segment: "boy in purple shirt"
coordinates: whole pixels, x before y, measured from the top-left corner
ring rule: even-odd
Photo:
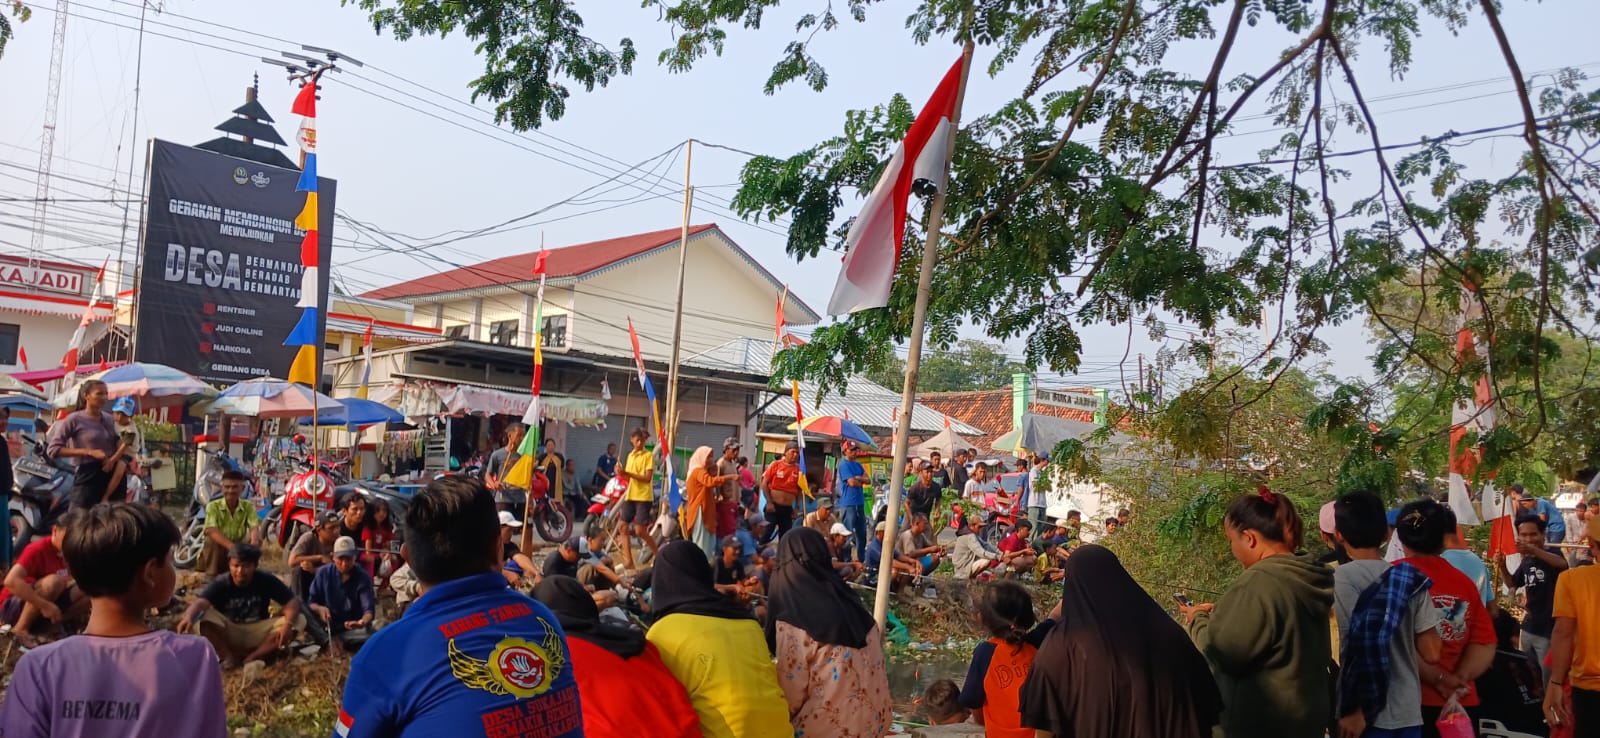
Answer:
[[[0,711],[0,734],[9,738],[161,738],[168,736],[220,737],[226,735],[225,708],[216,653],[205,639],[147,628],[142,613],[171,599],[176,581],[171,551],[181,536],[172,521],[157,509],[115,502],[86,510],[64,537],[63,553],[78,587],[93,601],[86,633],[44,646],[25,654],[17,664]]]

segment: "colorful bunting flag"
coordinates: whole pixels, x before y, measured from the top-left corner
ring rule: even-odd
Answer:
[[[300,347],[289,371],[289,381],[315,387],[318,382],[320,371],[318,359],[322,337],[318,329],[321,324],[320,307],[324,302],[320,291],[320,260],[318,184],[316,166],[316,134],[315,117],[317,77],[313,76],[303,85],[292,106],[292,113],[303,116],[297,139],[305,159],[295,191],[306,192],[306,199],[302,210],[294,221],[295,226],[305,232],[300,249],[301,287],[296,305],[302,312],[295,326],[285,340],[284,345]],[[368,372],[370,372],[370,325],[367,336]],[[360,395],[365,397],[366,383],[364,378]]]
[[[63,379],[63,393],[76,382],[76,371],[79,365],[80,352],[87,337],[88,328],[96,319],[96,306],[104,298],[104,275],[108,262],[108,258],[99,269],[96,274],[94,290],[85,308],[75,332],[69,340],[69,344],[61,362],[61,367],[66,373]],[[26,360],[24,355],[23,360],[25,365]]]
[[[796,429],[796,437],[800,453],[799,458],[800,475],[799,484],[805,497],[810,500],[813,496],[809,486],[805,454],[804,417],[798,380],[793,380],[792,385],[792,395],[795,403]],[[788,288],[786,284],[779,296],[776,314],[776,344],[781,346],[784,340],[785,326],[784,314]]]

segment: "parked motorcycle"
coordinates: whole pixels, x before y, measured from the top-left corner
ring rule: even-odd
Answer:
[[[8,508],[13,555],[17,555],[37,534],[48,534],[55,521],[69,508],[74,475],[74,470],[69,460],[51,460],[46,454],[44,444],[29,436],[23,436],[22,440],[29,450],[13,462],[14,486]]]
[[[245,489],[242,499],[253,499],[257,496],[253,475],[239,462],[224,452],[205,450],[209,458],[194,490],[194,495],[187,512],[179,543],[174,553],[174,563],[181,568],[188,568],[194,565],[205,543],[205,507],[212,501],[222,496],[221,487],[222,475],[229,471],[236,471],[245,475]]]
[[[275,535],[279,546],[286,546],[289,542],[297,539],[300,533],[314,529],[316,518],[320,515],[336,509],[337,486],[326,465],[320,463],[315,469],[308,459],[296,459],[296,472],[285,484],[284,493],[274,500],[273,511],[278,517],[274,520],[269,516],[267,532]]]

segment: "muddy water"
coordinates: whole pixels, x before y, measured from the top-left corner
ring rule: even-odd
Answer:
[[[939,679],[952,679],[958,686],[963,683],[970,660],[970,648],[941,644],[939,650],[919,650],[914,646],[907,649],[896,648],[888,657],[888,671],[890,691],[894,702],[895,720],[919,724],[927,723],[918,703],[925,689]]]

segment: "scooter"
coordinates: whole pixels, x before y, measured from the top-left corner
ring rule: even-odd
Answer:
[[[335,509],[339,488],[323,465],[313,468],[310,462],[300,458],[296,462],[297,472],[285,483],[284,494],[275,499],[273,509],[280,517],[274,522],[269,516],[268,531],[276,534],[277,542],[281,546],[296,539],[301,532],[314,529],[317,517]]]
[[[189,505],[178,546],[174,552],[174,564],[181,568],[188,568],[194,565],[205,543],[205,507],[212,501],[222,496],[221,487],[222,475],[229,471],[236,471],[245,475],[245,488],[242,499],[255,499],[256,491],[253,475],[236,460],[223,451],[204,451],[210,458],[194,489],[194,496]]]
[[[74,470],[69,461],[48,459],[44,445],[30,436],[23,436],[22,440],[29,448],[29,452],[21,456],[13,462],[14,486],[8,508],[13,557],[37,535],[42,532],[47,535],[54,523],[70,506],[70,495],[74,485]]]

